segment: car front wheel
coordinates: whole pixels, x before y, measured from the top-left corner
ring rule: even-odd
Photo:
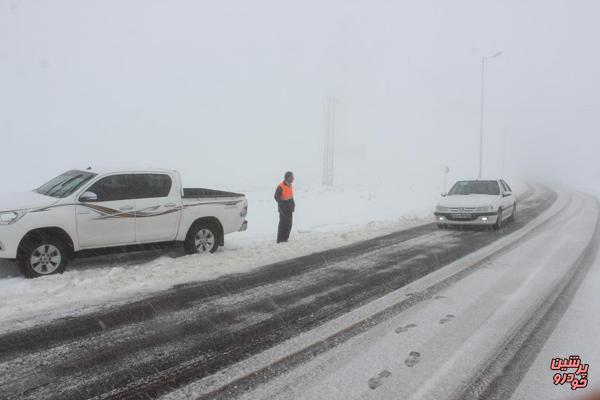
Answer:
[[[503,212],[501,207],[498,211],[497,220],[493,227],[494,227],[495,230],[497,230],[501,228],[503,223]]]

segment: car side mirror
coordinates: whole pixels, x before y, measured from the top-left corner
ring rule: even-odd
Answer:
[[[513,193],[509,192],[505,192],[503,195],[503,197],[507,197],[511,195]]]
[[[96,194],[92,192],[87,191],[82,194],[79,199],[80,202],[90,202],[97,201],[98,198]]]
[[[442,197],[446,197],[447,195],[447,193],[446,192],[442,192],[441,195]]]

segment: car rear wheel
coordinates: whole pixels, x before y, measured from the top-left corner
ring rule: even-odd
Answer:
[[[517,205],[518,204],[514,203],[512,213],[509,219],[512,222],[516,221],[517,215]]]
[[[19,257],[19,265],[23,274],[27,278],[34,278],[47,275],[56,274],[62,274],[67,266],[68,260],[68,254],[66,250],[66,246],[60,240],[51,237],[47,238],[40,238],[32,239],[22,245]]]

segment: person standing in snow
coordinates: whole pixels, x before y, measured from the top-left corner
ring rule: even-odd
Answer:
[[[274,197],[278,205],[279,217],[278,233],[277,238],[277,243],[288,241],[292,226],[292,218],[295,207],[292,184],[294,180],[294,176],[292,172],[289,171],[284,174],[284,179],[277,187]]]

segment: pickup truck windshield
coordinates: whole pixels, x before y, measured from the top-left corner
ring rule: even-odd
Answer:
[[[452,187],[448,194],[449,195],[465,195],[476,194],[495,195],[499,195],[500,193],[499,187],[497,181],[459,181]]]
[[[58,176],[36,189],[34,191],[43,195],[60,198],[66,197],[71,194],[79,188],[86,182],[93,178],[96,174],[88,172],[76,170],[71,170]]]

